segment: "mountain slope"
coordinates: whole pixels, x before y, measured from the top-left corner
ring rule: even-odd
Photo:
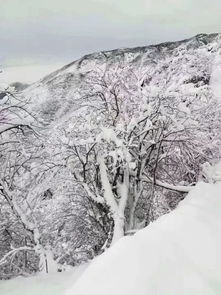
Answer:
[[[144,69],[146,74],[143,83],[151,87],[160,87],[167,95],[179,91],[181,86],[184,92],[189,92],[193,91],[198,92],[206,87],[210,83],[215,59],[219,57],[221,45],[221,41],[220,34],[201,34],[192,38],[177,42],[171,42],[129,49],[119,49],[110,51],[100,52],[84,56],[83,58],[67,65],[51,74],[47,76],[24,91],[24,95],[33,103],[34,109],[38,112],[47,120],[53,120],[60,117],[66,113],[75,109],[72,102],[75,102],[84,95],[85,89],[84,83],[92,73],[102,76],[105,71],[119,64],[126,66],[130,65],[137,69]]]
[[[119,190],[115,188],[120,183],[119,175],[124,175],[124,163],[128,163],[129,177],[127,200],[124,204],[120,216],[125,214],[125,230],[143,226],[163,214],[176,207],[177,203],[184,197],[183,192],[170,190],[166,187],[153,186],[154,177],[162,183],[192,186],[201,178],[205,176],[202,165],[206,162],[213,162],[220,158],[220,126],[221,118],[219,90],[219,79],[221,39],[219,34],[205,35],[201,34],[187,40],[131,49],[121,49],[91,54],[60,69],[25,90],[24,95],[29,99],[31,109],[47,127],[43,132],[47,139],[40,150],[41,155],[56,177],[46,182],[49,189],[63,195],[67,194],[71,184],[73,195],[79,195],[78,185],[84,183],[80,190],[80,194],[90,196],[95,202],[104,197],[104,190],[101,184],[101,174],[99,163],[99,155],[104,155],[108,171],[108,176],[114,197],[119,205]],[[119,158],[122,166],[122,172],[117,169]],[[138,200],[134,202],[133,196],[139,191]],[[133,214],[136,215],[134,221],[129,220]],[[104,209],[103,216],[108,215]],[[131,209],[132,203],[136,207]],[[111,206],[108,202],[107,207]]]
[[[49,244],[55,257],[60,263],[74,265],[95,257],[123,236],[147,225],[162,215],[173,210],[191,188],[200,180],[213,181],[207,173],[213,163],[221,158],[221,120],[220,77],[221,61],[220,57],[221,39],[217,33],[210,35],[199,35],[188,40],[132,49],[122,49],[89,55],[49,75],[25,90],[23,94],[29,101],[28,107],[37,120],[32,126],[37,132],[25,137],[20,148],[26,164],[23,169],[23,173],[17,175],[14,187],[19,186],[18,200],[26,213],[27,204],[33,204],[32,211],[28,211],[29,218],[35,213],[42,238],[38,240]]]

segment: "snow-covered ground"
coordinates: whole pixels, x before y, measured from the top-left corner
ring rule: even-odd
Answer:
[[[22,277],[6,281],[0,281],[0,295],[62,295],[79,277],[84,271],[87,265],[83,265],[72,270],[60,273],[42,274],[27,278],[22,278]]]
[[[199,183],[180,204],[176,210],[160,218],[152,224],[131,237],[124,237],[106,252],[92,262],[82,275],[82,268],[69,272],[28,278],[24,279],[20,278],[0,283],[0,295],[103,295],[202,295],[221,295],[221,289],[221,207],[221,182],[214,184]]]

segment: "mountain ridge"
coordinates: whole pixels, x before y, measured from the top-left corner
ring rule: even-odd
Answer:
[[[205,33],[201,33],[191,37],[187,38],[176,41],[170,41],[147,45],[142,46],[128,47],[118,48],[110,50],[103,50],[90,53],[85,55],[80,58],[73,61],[67,64],[53,72],[45,76],[41,79],[40,80],[33,83],[32,85],[37,83],[41,81],[45,81],[53,76],[54,76],[61,71],[65,70],[72,66],[76,64],[80,64],[85,60],[89,60],[87,59],[93,58],[98,55],[103,55],[107,58],[107,54],[122,53],[127,53],[145,50],[153,48],[162,48],[170,45],[174,45],[174,47],[178,46],[184,43],[188,42],[192,40],[197,40],[201,41],[207,39],[212,39],[217,37],[221,35],[221,33],[211,33],[207,34]]]
[[[32,108],[35,112],[40,113],[40,117],[50,117],[49,121],[53,120],[57,112],[57,117],[71,109],[76,100],[84,96],[87,80],[89,76],[96,76],[101,78],[105,71],[117,66],[122,68],[130,66],[133,69],[141,69],[146,72],[145,84],[149,81],[150,86],[162,88],[165,93],[165,91],[171,93],[171,86],[175,92],[179,91],[179,87],[191,83],[197,85],[197,81],[203,81],[209,83],[215,56],[219,56],[218,52],[221,47],[220,36],[217,32],[212,34],[200,34],[193,37],[179,41],[171,42],[166,42],[155,45],[131,48],[126,48],[97,52],[83,56],[82,58],[72,62],[52,73],[44,77],[24,90],[22,94],[31,102]],[[58,111],[64,109],[62,112]]]

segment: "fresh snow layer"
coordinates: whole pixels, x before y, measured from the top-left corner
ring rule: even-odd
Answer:
[[[60,273],[44,274],[37,275],[30,277],[25,278],[21,277],[14,279],[6,281],[0,281],[0,295],[62,295],[64,291],[70,287],[79,277],[84,271],[87,266],[86,264],[79,267],[77,267],[72,270]]]
[[[85,272],[73,286],[73,287],[63,294],[68,295],[174,295],[221,295],[221,183],[211,184],[199,183],[180,204],[177,209],[167,215],[163,216],[146,228],[140,231],[132,237],[124,237],[106,252],[92,262]]]

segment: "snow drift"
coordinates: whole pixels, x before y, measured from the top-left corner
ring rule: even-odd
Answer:
[[[221,294],[221,233],[221,183],[211,184],[199,183],[188,195],[185,200],[181,202],[177,209],[167,215],[163,216],[146,228],[142,230],[132,237],[125,237],[118,242],[109,250],[94,261],[88,268],[83,275],[65,295],[132,295],[136,294],[143,295],[204,295]]]

